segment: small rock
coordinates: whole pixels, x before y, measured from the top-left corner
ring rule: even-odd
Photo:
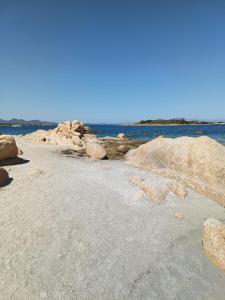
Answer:
[[[117,148],[118,152],[120,152],[124,154],[126,154],[129,150],[129,146],[127,145],[119,145]]]
[[[180,219],[184,219],[184,213],[180,212],[177,212],[175,215],[176,218],[182,220]]]
[[[7,173],[6,169],[2,168],[0,168],[0,187],[3,186],[8,182],[9,178],[8,171]]]
[[[105,149],[102,145],[95,143],[88,143],[86,147],[86,154],[90,157],[94,159],[98,159],[100,160],[105,158],[107,154],[106,153]]]

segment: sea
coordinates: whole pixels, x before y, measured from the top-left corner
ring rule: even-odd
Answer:
[[[98,137],[111,136],[116,136],[120,133],[124,133],[128,138],[132,139],[136,139],[144,141],[149,141],[159,136],[171,137],[173,138],[183,136],[198,137],[204,135],[208,136],[214,139],[223,144],[225,144],[225,125],[193,125],[171,126],[129,126],[110,124],[105,125],[101,124],[87,124]],[[16,135],[23,134],[27,134],[35,131],[39,129],[48,130],[53,128],[56,126],[33,126],[25,125],[17,127],[13,126],[0,126],[0,132],[3,134]]]

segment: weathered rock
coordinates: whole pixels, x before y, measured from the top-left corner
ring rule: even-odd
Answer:
[[[17,157],[18,153],[18,149],[14,138],[12,136],[6,135],[0,135],[0,160]]]
[[[143,191],[150,200],[157,204],[160,204],[164,202],[169,192],[173,192],[176,195],[181,198],[185,198],[187,194],[186,188],[173,180],[165,178],[162,177],[154,174],[149,174],[149,176],[145,179],[142,178],[138,176],[130,176],[129,181]]]
[[[73,144],[78,146],[82,146],[82,141],[80,137],[76,135],[74,135],[73,137],[72,135],[72,140]]]
[[[61,122],[55,130],[56,132],[57,133],[61,134],[69,138],[75,132],[77,132],[83,134],[85,130],[84,128],[84,124],[77,120],[73,120],[75,121],[66,121],[62,123]]]
[[[217,201],[225,207],[225,147],[221,144],[208,137],[190,138],[192,137],[182,137],[174,139],[160,137],[141,146],[138,149],[129,151],[126,155],[129,164],[151,171],[161,176],[173,179],[178,182],[195,190]]]
[[[118,152],[120,152],[124,154],[126,154],[129,150],[129,146],[127,145],[119,145],[117,148]]]
[[[168,194],[169,190],[167,185],[163,185],[159,187],[157,184],[156,186],[154,182],[150,184],[145,182],[145,180],[144,179],[139,177],[140,176],[131,176],[129,179],[131,183],[135,185],[142,190],[143,190],[150,200],[157,204],[161,204],[165,199],[167,194]]]
[[[0,168],[0,187],[4,186],[8,182],[9,178],[8,171],[7,173],[6,169],[2,168]]]
[[[209,258],[211,262],[215,264],[218,267],[225,272],[225,224],[223,224],[219,221],[214,219],[209,219],[204,222],[203,227],[203,233],[202,242],[204,254]]]
[[[105,150],[103,146],[99,144],[95,143],[88,143],[86,146],[86,154],[90,157],[94,159],[104,159],[106,156],[107,155]]]
[[[83,135],[88,129],[80,122],[76,120],[74,121],[66,121],[62,123],[59,123],[57,127],[55,129],[46,131],[44,130],[37,130],[36,132],[26,135],[25,138],[30,139],[31,139],[36,142],[41,143],[41,142],[59,146],[68,147],[72,149],[77,149],[77,146],[82,147],[83,145],[83,140],[82,142]]]
[[[122,139],[126,139],[126,137],[124,133],[119,133],[117,136],[117,138]]]

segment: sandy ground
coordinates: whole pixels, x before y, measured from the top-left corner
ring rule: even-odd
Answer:
[[[60,148],[52,146],[37,144],[17,138],[17,142],[24,152],[23,158],[30,161],[26,163],[7,167],[13,180],[10,185],[0,190],[0,299],[146,299],[182,299],[199,300],[214,299],[223,300],[225,293],[225,275],[218,269],[212,265],[202,252],[201,241],[202,222],[210,216],[225,221],[225,210],[213,201],[190,191],[187,200],[182,200],[170,194],[164,204],[157,205],[148,200],[138,188],[130,184],[128,178],[133,175],[148,176],[146,172],[130,167],[123,161],[93,161],[60,155]],[[176,212],[184,212],[184,220],[180,220],[175,217]]]

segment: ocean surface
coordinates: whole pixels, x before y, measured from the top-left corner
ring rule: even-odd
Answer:
[[[134,126],[112,125],[88,125],[93,131],[96,135],[100,137],[109,136],[115,136],[119,133],[124,133],[128,138],[148,141],[153,139],[158,136],[162,135],[166,137],[173,137],[186,136],[197,137],[202,135],[206,135],[224,144],[225,144],[225,125],[199,125],[167,126]],[[25,134],[30,133],[39,129],[47,130],[52,129],[56,126],[29,126],[24,126],[19,127],[5,126],[0,126],[0,132],[4,134],[16,135],[21,134]]]

